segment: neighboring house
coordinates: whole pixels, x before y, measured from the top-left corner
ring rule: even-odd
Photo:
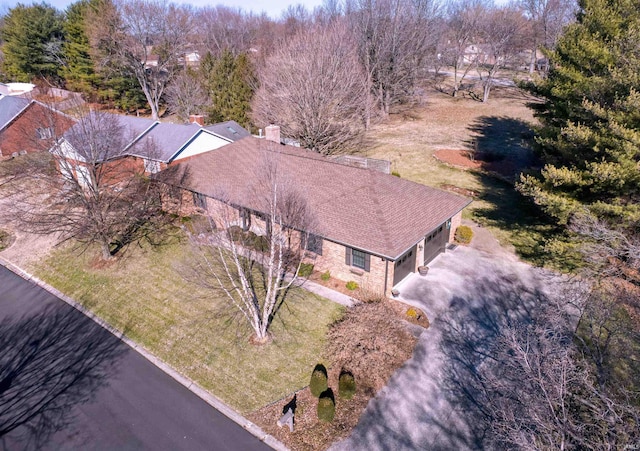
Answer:
[[[189,174],[179,181],[170,182],[190,192],[193,200],[192,210],[211,215],[224,203],[237,209],[237,224],[263,235],[269,227],[261,222],[265,215],[259,209],[255,194],[256,166],[268,157],[277,160],[279,174],[283,174],[288,184],[303,195],[314,216],[317,227],[307,233],[313,234],[308,247],[308,261],[314,263],[314,270],[330,272],[332,276],[345,281],[353,280],[366,289],[387,294],[404,278],[445,250],[461,220],[461,212],[471,201],[460,196],[369,169],[346,166],[307,150],[284,145],[265,139],[247,137],[218,150],[200,154],[173,166],[176,174]]]
[[[4,157],[31,152],[48,150],[55,143],[55,138],[70,128],[75,123],[72,118],[40,102],[19,97],[9,96],[0,96],[0,154]]]
[[[165,168],[173,162],[227,145],[238,139],[251,134],[234,121],[230,121],[205,127],[193,122],[187,125],[181,124],[163,123],[149,119],[101,112],[97,112],[83,121],[88,122],[115,122],[123,136],[121,140],[122,149],[111,149],[95,162],[123,165],[139,173],[153,174]],[[60,140],[49,151],[60,159],[64,159],[69,172],[78,174],[87,163],[87,155],[81,151],[81,140],[77,137],[87,133],[82,128],[86,126],[82,120],[64,134]],[[199,120],[199,116],[193,116],[193,121]],[[101,128],[98,123],[94,128]]]

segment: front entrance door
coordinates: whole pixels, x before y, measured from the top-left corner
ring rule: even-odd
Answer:
[[[448,241],[449,233],[449,229],[443,224],[434,230],[425,238],[424,245],[424,265],[426,265],[440,253],[445,251],[445,248]]]
[[[416,253],[414,245],[414,247],[394,262],[394,277],[393,284],[394,286],[402,280],[409,274],[415,271]]]

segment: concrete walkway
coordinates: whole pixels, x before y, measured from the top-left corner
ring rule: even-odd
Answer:
[[[412,275],[400,284],[400,300],[424,310],[431,322],[431,327],[422,334],[410,360],[394,374],[387,386],[370,401],[357,426],[349,438],[333,446],[331,450],[461,450],[482,448],[482,431],[478,431],[466,405],[465,391],[469,385],[465,379],[486,357],[482,351],[504,325],[512,321],[526,319],[540,301],[554,295],[562,281],[556,276],[513,259],[493,255],[471,248],[461,246],[440,255],[432,262],[427,276]]]
[[[300,286],[304,289],[334,302],[342,305],[348,307],[354,306],[354,299],[349,296],[322,285],[309,280],[305,280]]]

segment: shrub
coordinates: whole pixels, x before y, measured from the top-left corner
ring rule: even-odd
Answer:
[[[256,251],[263,252],[267,252],[269,249],[269,241],[267,237],[265,236],[260,235],[256,235],[253,241],[252,246]]]
[[[12,239],[12,237],[10,233],[1,229],[0,230],[0,251],[4,250],[4,249],[8,248],[11,243]]]
[[[395,176],[396,177],[401,178],[401,176],[399,172],[395,170],[394,169],[391,173],[391,175]]]
[[[321,394],[318,401],[317,414],[319,420],[327,422],[331,422],[335,415],[335,401],[333,393],[331,389],[329,388]]]
[[[416,309],[412,307],[413,308],[409,308],[406,313],[407,317],[411,318],[415,318],[414,319],[418,317],[418,313]]]
[[[239,242],[243,241],[245,237],[245,233],[242,229],[242,227],[234,225],[235,226],[230,226],[227,230],[228,235],[231,240],[235,242]]]
[[[373,303],[385,301],[387,299],[385,295],[380,291],[373,290],[365,288],[362,288],[358,294],[357,299],[362,302],[369,303]]]
[[[471,242],[473,235],[473,231],[469,226],[461,225],[456,229],[455,236],[455,240],[459,243],[464,244],[468,244]]]
[[[358,284],[354,281],[348,281],[346,284],[346,288],[349,290],[355,290],[359,288]]]
[[[302,263],[299,268],[298,273],[299,277],[308,277],[312,274],[314,267],[314,265],[310,263]]]
[[[346,399],[350,399],[355,395],[356,389],[355,379],[352,373],[344,370],[340,373],[339,380],[339,397]]]
[[[310,383],[309,385],[311,393],[314,397],[319,397],[322,393],[326,391],[328,387],[328,382],[327,371],[323,364],[317,364],[314,369],[312,373]]]
[[[327,270],[326,272],[322,273],[321,278],[321,280],[326,281],[328,281],[330,279],[331,275],[330,276],[330,271]]]

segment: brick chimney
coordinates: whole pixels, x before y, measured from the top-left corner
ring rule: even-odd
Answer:
[[[204,126],[204,116],[202,115],[190,115],[189,118],[189,122],[191,123],[195,123],[201,126]]]
[[[280,131],[280,126],[274,125],[270,125],[265,128],[265,139],[276,143],[281,144]]]

